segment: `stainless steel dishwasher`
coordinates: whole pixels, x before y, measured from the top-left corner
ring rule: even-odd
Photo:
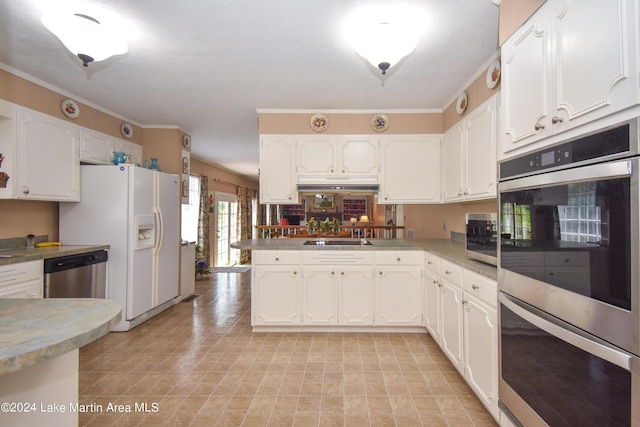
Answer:
[[[106,276],[108,255],[106,250],[93,252],[48,259],[44,259],[44,271],[45,275],[44,286],[44,298],[106,298]]]

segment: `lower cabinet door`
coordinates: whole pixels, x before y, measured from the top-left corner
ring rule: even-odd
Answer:
[[[463,343],[462,339],[463,329],[462,290],[457,286],[451,284],[441,279],[441,285],[440,289],[441,295],[441,348],[460,373],[464,375],[463,356]]]
[[[420,326],[422,322],[422,305],[421,266],[394,267],[378,266],[375,271],[376,295],[376,312],[375,325],[387,325]]]
[[[339,310],[338,324],[342,325],[357,325],[368,326],[373,325],[374,314],[373,305],[372,267],[352,267],[348,268],[342,267],[339,268],[339,296],[338,300]]]
[[[337,293],[337,286],[338,274],[335,268],[329,268],[328,267],[304,267],[303,272],[303,317],[302,321],[304,325],[336,325],[338,321],[337,304],[338,300]]]
[[[265,266],[254,266],[252,279],[253,311],[253,325],[301,325],[301,310],[300,293],[301,281],[298,267],[290,266],[269,267]]]
[[[498,414],[498,371],[497,316],[496,309],[465,293],[464,315],[465,357],[465,378],[474,391],[497,420]]]
[[[438,277],[426,271],[425,290],[425,325],[434,340],[439,344],[441,343],[440,319],[441,315],[440,286]]]

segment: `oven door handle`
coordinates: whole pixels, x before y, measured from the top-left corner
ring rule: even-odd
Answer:
[[[632,355],[614,347],[604,341],[592,336],[588,335],[583,331],[568,324],[562,325],[560,320],[532,306],[526,307],[523,303],[500,291],[499,296],[499,300],[503,305],[516,314],[537,327],[554,336],[584,351],[597,356],[630,372],[632,369]],[[567,328],[568,325],[571,329]]]
[[[630,159],[626,160],[616,161],[590,165],[578,168],[554,171],[515,179],[507,181],[499,182],[498,187],[499,192],[561,185],[581,181],[591,181],[601,179],[611,179],[628,177],[633,175],[633,171],[638,168],[638,159]]]

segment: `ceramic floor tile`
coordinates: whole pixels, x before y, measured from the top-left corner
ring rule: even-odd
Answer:
[[[109,413],[105,412],[79,414],[79,426],[285,426],[433,426],[462,425],[495,427],[496,423],[428,334],[356,333],[252,333],[250,323],[250,273],[214,273],[209,279],[196,282],[197,299],[180,303],[128,332],[109,334],[80,350],[80,403],[106,406],[110,403],[133,405],[137,402],[158,403],[158,412]]]

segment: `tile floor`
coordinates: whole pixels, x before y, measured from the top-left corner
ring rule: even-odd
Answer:
[[[103,409],[80,414],[80,425],[95,426],[382,426],[496,426],[495,422],[428,334],[344,333],[252,333],[250,326],[250,273],[215,273],[207,280],[196,282],[196,293],[201,295],[193,301],[182,302],[129,332],[113,332],[80,350],[80,403]],[[130,408],[132,412],[108,412],[109,404]],[[148,412],[136,411],[136,403],[139,410],[145,403]]]

